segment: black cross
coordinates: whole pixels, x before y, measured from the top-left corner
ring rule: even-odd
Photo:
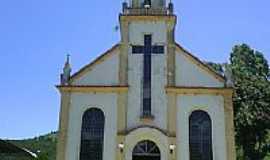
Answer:
[[[150,35],[145,35],[144,38],[144,46],[132,46],[132,53],[135,54],[143,54],[144,56],[144,61],[143,59],[144,64],[143,71],[144,69],[143,80],[143,116],[151,116],[151,54],[163,54],[164,52],[164,46],[160,46],[156,45],[157,46],[152,46],[152,36]]]

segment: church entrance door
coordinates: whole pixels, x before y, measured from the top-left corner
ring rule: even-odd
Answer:
[[[154,142],[147,140],[146,140],[138,143],[133,150],[132,157],[133,157],[132,160],[160,160],[160,151],[156,144]]]

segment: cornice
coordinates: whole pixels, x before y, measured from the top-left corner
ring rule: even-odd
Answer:
[[[170,86],[166,87],[166,93],[172,93],[186,95],[199,95],[203,94],[208,95],[224,95],[222,96],[228,95],[232,95],[234,90],[233,89],[233,88],[209,87],[193,87],[175,86]]]
[[[83,93],[114,93],[127,92],[128,90],[128,86],[89,86],[91,85],[85,86],[87,85],[81,86],[62,86],[58,85],[57,88],[60,92],[66,92]]]

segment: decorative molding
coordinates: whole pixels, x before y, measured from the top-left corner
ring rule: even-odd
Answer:
[[[182,54],[187,58],[193,63],[203,70],[204,71],[208,73],[214,77],[215,79],[219,80],[219,81],[224,83],[225,81],[225,77],[221,75],[215,71],[206,64],[204,63],[192,54],[186,50],[181,46],[179,45],[181,44],[175,43],[176,47],[176,49],[185,53],[186,54]]]
[[[202,94],[219,95],[232,95],[233,93],[233,89],[231,88],[225,88],[207,87],[189,87],[176,86],[172,87],[167,87],[165,88],[167,93],[171,93],[187,95],[195,95]]]
[[[163,134],[164,135],[170,138],[176,138],[176,135],[171,135],[168,131],[164,130],[152,125],[139,125],[139,126],[125,130],[124,132],[118,132],[118,136],[122,136],[122,137],[126,136],[132,132],[134,132],[136,130],[143,128],[148,128],[157,130]]]
[[[140,120],[140,122],[144,125],[152,125],[155,118],[153,115],[147,115],[149,116],[141,115]]]
[[[101,93],[112,93],[127,92],[128,90],[128,86],[56,86],[61,93],[64,92],[71,92],[88,93],[98,92]]]
[[[117,52],[114,51],[119,50],[120,46],[120,44],[117,44],[115,45],[110,49],[98,57],[93,61],[87,65],[85,66],[77,72],[72,75],[70,79],[70,83],[72,83],[83,75],[87,72],[92,70],[95,66],[101,63],[110,57],[117,53]]]

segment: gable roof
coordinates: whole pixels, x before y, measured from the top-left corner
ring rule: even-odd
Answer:
[[[205,71],[215,78],[216,79],[220,81],[221,82],[225,82],[225,77],[216,72],[215,70],[210,67],[206,64],[202,62],[199,58],[196,57],[181,46],[180,44],[176,43],[175,44],[177,48],[178,49],[182,51],[183,51],[184,54],[183,55],[187,58],[193,63],[203,70],[204,71]]]
[[[95,65],[99,64],[105,60],[113,55],[115,50],[119,49],[120,45],[119,43],[115,45],[110,49],[108,50],[104,53],[98,57],[93,61],[82,68],[77,72],[72,75],[70,81],[71,83],[75,80],[79,78],[83,75],[85,74],[83,73],[90,71]]]
[[[115,53],[114,51],[120,48],[120,44],[118,43],[104,53],[98,57],[93,61],[82,68],[71,76],[70,82],[72,83],[75,80],[81,77],[86,72],[90,71],[95,65],[99,64],[105,60],[110,57]],[[225,77],[216,72],[216,71],[203,62],[198,58],[189,52],[180,45],[181,44],[175,43],[177,49],[178,49],[182,51],[186,54],[182,54],[189,59],[193,63],[203,70],[204,71],[205,71],[221,82],[225,82]]]

